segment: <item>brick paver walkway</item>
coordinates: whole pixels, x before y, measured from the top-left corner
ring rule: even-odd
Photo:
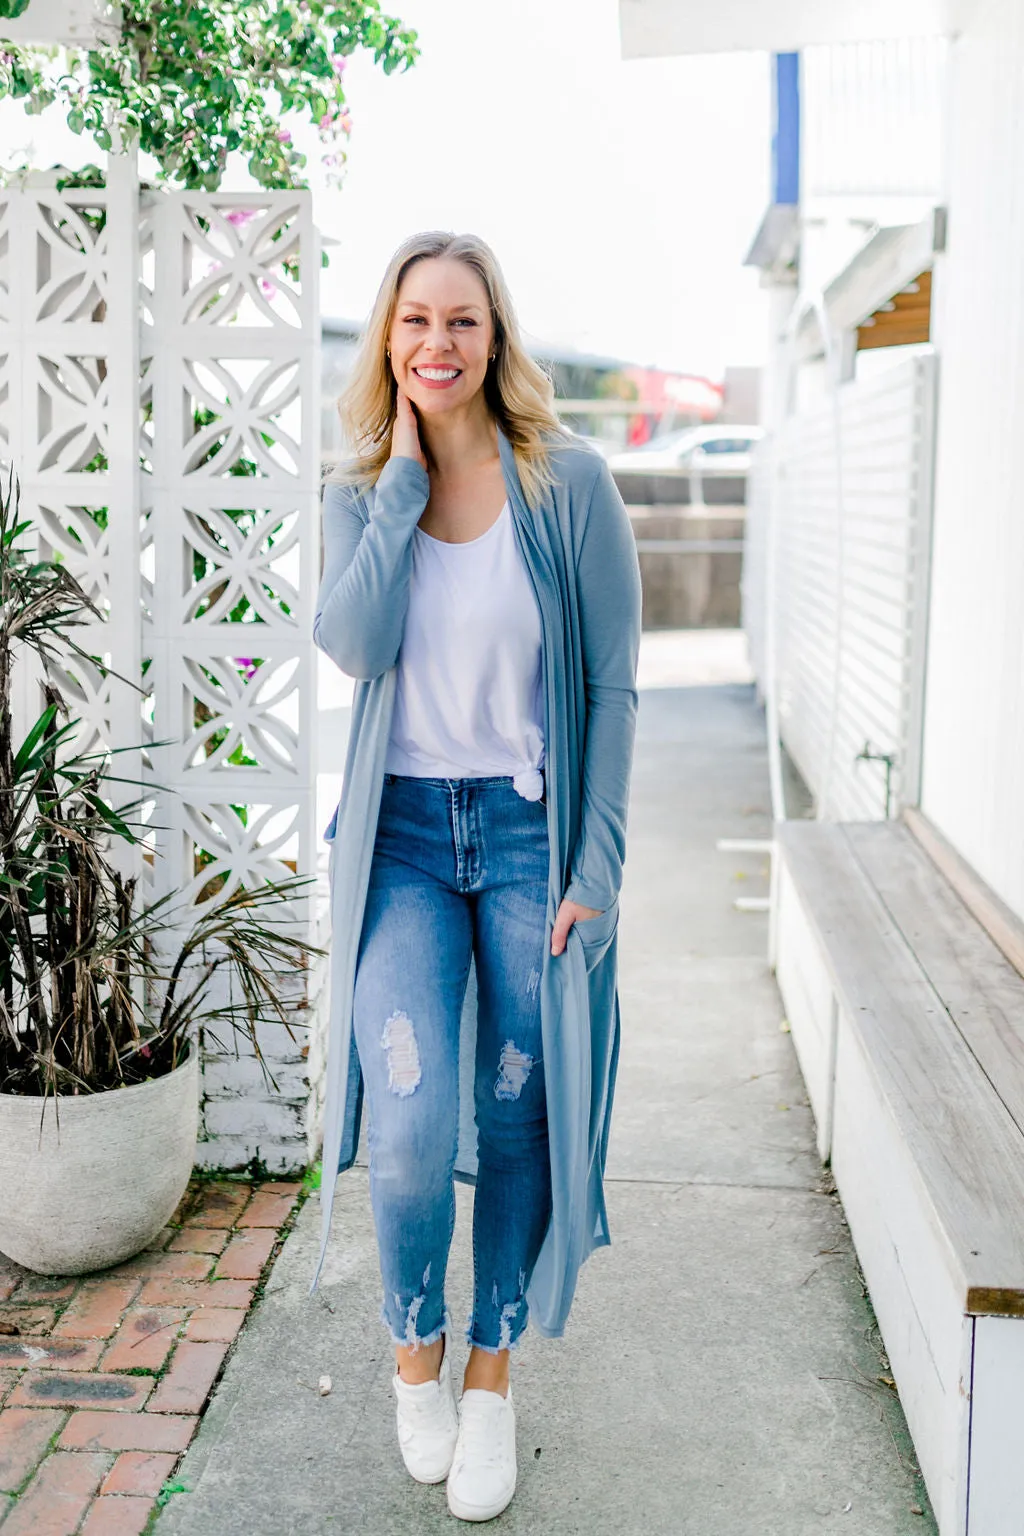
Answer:
[[[227,1179],[193,1184],[171,1223],[145,1252],[111,1271],[70,1280],[34,1275],[0,1256],[0,1531],[3,1536],[141,1536],[192,1435],[281,1235],[296,1206],[302,1186],[294,1182],[249,1183]]]

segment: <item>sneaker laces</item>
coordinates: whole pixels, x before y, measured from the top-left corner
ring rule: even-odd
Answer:
[[[446,1406],[444,1395],[439,1389],[438,1393],[418,1394],[413,1397],[402,1397],[402,1416],[407,1423],[409,1418],[435,1422],[442,1406]],[[439,1386],[436,1381],[430,1385]]]
[[[497,1406],[483,1405],[478,1401],[467,1411],[464,1406],[461,1421],[461,1439],[463,1452],[473,1460],[474,1465],[489,1467],[501,1465],[507,1460],[502,1442],[494,1432],[502,1409]]]

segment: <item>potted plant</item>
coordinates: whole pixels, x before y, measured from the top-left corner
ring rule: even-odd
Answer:
[[[268,1014],[290,1026],[279,977],[305,967],[316,950],[281,922],[285,902],[306,879],[293,878],[211,899],[200,911],[183,908],[173,894],[147,904],[140,902],[137,879],[120,872],[116,853],[141,844],[140,799],[118,805],[112,753],[75,754],[76,726],[52,677],[60,653],[87,657],[70,632],[98,610],[64,565],[29,556],[14,477],[0,492],[0,1251],[29,1269],[52,1274],[79,1274],[119,1263],[144,1248],[171,1216],[188,1183],[194,1160],[198,1120],[199,1030],[214,1034],[225,1025],[248,1036],[260,1060],[258,1025]],[[33,654],[43,673],[42,711],[20,743],[14,743],[11,700],[14,658]],[[217,982],[229,975],[231,1002]]]

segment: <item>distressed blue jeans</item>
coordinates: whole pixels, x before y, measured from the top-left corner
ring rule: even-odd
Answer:
[[[472,958],[476,960],[478,1007],[474,1092],[478,1163],[473,1222],[474,1294],[467,1341],[491,1353],[513,1346],[528,1322],[525,1292],[549,1221],[551,1193],[541,1035],[540,979],[547,934],[548,839],[544,804],[520,797],[509,778],[430,779],[385,775],[354,987],[353,1021],[368,1110],[369,1176],[384,1292],[382,1315],[395,1343],[411,1347],[435,1341],[448,1326],[444,1281],[455,1216],[453,1175],[458,1137],[460,1021]]]

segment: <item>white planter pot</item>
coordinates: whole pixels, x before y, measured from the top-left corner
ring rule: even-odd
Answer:
[[[0,1252],[34,1272],[59,1275],[81,1274],[118,1264],[143,1249],[172,1215],[187,1186],[194,1161],[198,1127],[199,1055],[194,1048],[188,1060],[173,1072],[149,1082],[95,1094],[48,1099],[0,1094]]]

